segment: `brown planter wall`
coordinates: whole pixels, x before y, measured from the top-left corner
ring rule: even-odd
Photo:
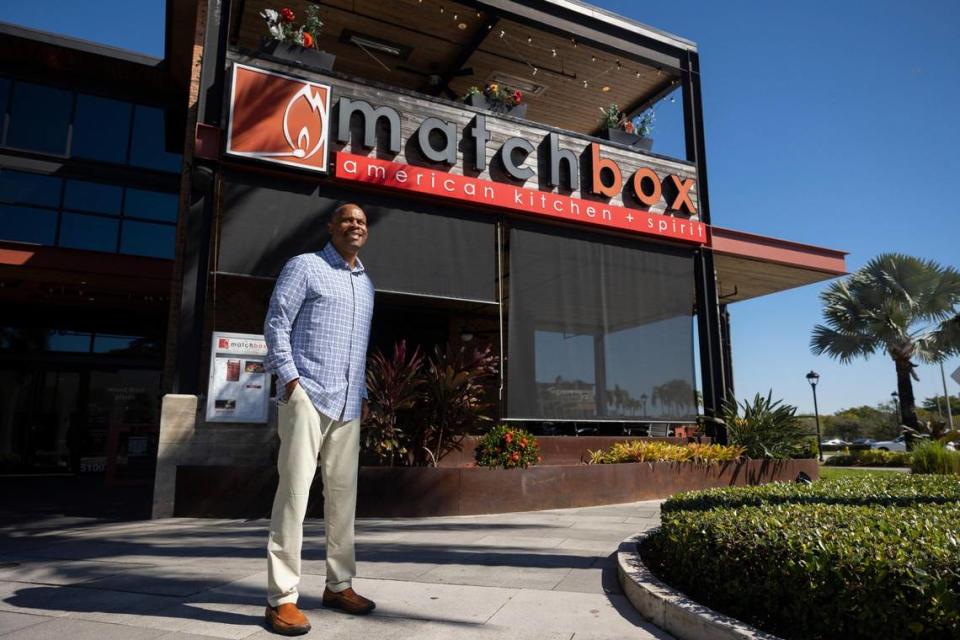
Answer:
[[[801,471],[815,480],[820,475],[817,460],[790,460],[776,461],[750,460],[745,462],[698,466],[691,463],[632,463],[609,465],[546,465],[527,469],[364,467],[359,471],[358,516],[409,517],[481,514],[590,506],[666,498],[678,491],[779,481],[793,482]],[[180,466],[177,474],[175,515],[206,517],[268,517],[276,482],[276,470],[268,467]],[[318,474],[311,495],[308,516],[322,517],[322,492]]]

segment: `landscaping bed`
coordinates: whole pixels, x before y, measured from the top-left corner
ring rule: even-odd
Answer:
[[[665,582],[708,607],[784,638],[960,638],[960,487],[957,477],[890,474],[824,481],[812,485],[782,484],[683,493],[663,503],[661,528],[645,540],[641,552],[644,562]]]

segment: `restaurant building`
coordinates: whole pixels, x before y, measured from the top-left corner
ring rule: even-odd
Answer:
[[[259,368],[257,339],[273,284],[287,258],[323,247],[326,216],[342,202],[358,202],[368,215],[370,236],[361,258],[377,289],[371,348],[388,349],[400,339],[422,346],[473,341],[490,343],[500,356],[497,419],[522,423],[542,433],[667,434],[669,427],[716,415],[732,388],[728,304],[843,274],[843,253],[716,227],[711,215],[696,44],[583,3],[566,0],[318,2],[323,55],[265,41],[264,10],[282,8],[260,0],[168,2],[166,58],[160,61],[13,28],[4,35],[0,104],[6,106],[0,162],[0,295],[5,311],[0,374],[9,378],[0,414],[0,453],[23,470],[95,475],[112,484],[153,478],[153,515],[173,515],[186,495],[217,494],[217,469],[270,467],[275,415],[268,407],[261,418],[245,416],[243,394],[266,398],[270,384]],[[599,110],[614,102],[633,116],[667,99],[682,104],[685,153],[680,158],[663,155],[643,141],[609,135],[599,124]],[[522,92],[522,109],[496,106],[468,93],[491,84]],[[287,4],[300,25],[309,5],[293,0]],[[218,379],[238,383],[227,393]],[[27,45],[43,55],[21,54]]]

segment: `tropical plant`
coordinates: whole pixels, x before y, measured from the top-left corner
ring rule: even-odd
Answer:
[[[368,415],[362,426],[361,442],[364,450],[373,453],[381,464],[386,462],[391,466],[397,462],[406,463],[408,438],[401,425],[404,414],[410,414],[413,409],[424,397],[423,389],[424,383],[420,372],[424,360],[418,348],[409,351],[405,341],[396,342],[390,358],[377,349],[369,358],[366,371],[366,381],[368,392]]]
[[[521,91],[498,83],[491,83],[484,86],[482,90],[475,86],[471,86],[468,90],[465,98],[469,98],[470,96],[482,94],[486,99],[490,107],[495,111],[506,111],[522,103],[523,101],[523,95]]]
[[[740,404],[733,398],[728,399],[723,406],[723,417],[727,426],[729,442],[745,449],[748,458],[785,458],[798,457],[808,450],[806,443],[809,435],[796,416],[796,407],[782,403],[782,400],[772,401],[772,389],[765,398],[758,393],[751,401],[743,400]]]
[[[424,364],[422,373],[424,400],[416,412],[415,419],[409,428],[411,461],[414,466],[433,464],[452,450],[459,450],[465,436],[481,430],[484,424],[493,420],[489,413],[492,406],[488,399],[488,386],[497,377],[499,360],[489,345],[450,344],[445,347],[437,346]]]
[[[878,255],[850,277],[833,283],[821,294],[825,324],[815,326],[811,340],[811,349],[816,355],[825,354],[845,364],[859,357],[866,358],[879,351],[885,351],[895,364],[900,405],[901,423],[915,430],[919,428],[911,379],[917,380],[914,359],[930,363],[938,362],[960,349],[960,272],[950,267],[943,267],[932,261],[894,253]]]
[[[505,425],[497,425],[478,440],[475,450],[475,456],[478,466],[488,467],[515,468],[526,468],[541,461],[539,453],[539,444],[532,434],[522,428]]]

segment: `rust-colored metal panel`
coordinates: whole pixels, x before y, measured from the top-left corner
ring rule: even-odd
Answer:
[[[752,460],[726,464],[700,465],[689,463],[632,463],[608,465],[546,465],[527,469],[360,467],[357,514],[362,517],[416,517],[497,513],[591,506],[666,498],[679,491],[780,481],[793,482],[801,471],[814,479],[819,477],[819,464],[812,460]],[[177,475],[175,514],[179,516],[208,517],[268,517],[277,480],[275,469],[267,467],[180,466]],[[322,487],[318,476],[311,491],[308,517],[322,517]]]

